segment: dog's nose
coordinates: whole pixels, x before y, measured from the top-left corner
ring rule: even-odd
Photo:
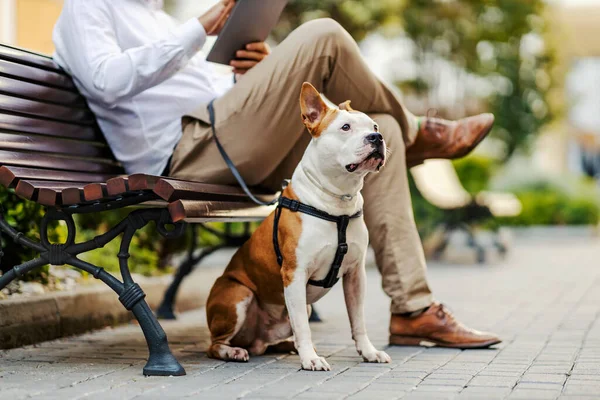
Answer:
[[[383,138],[381,134],[379,133],[371,133],[365,137],[365,141],[366,143],[370,143],[374,145],[378,145],[382,143],[383,142]]]

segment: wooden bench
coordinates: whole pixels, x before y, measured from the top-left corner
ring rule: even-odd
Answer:
[[[171,353],[165,333],[144,299],[145,295],[140,286],[133,281],[128,266],[130,243],[137,230],[154,221],[160,234],[168,238],[181,235],[187,222],[261,220],[272,210],[268,207],[259,207],[250,201],[240,188],[179,180],[142,174],[127,176],[109,148],[92,112],[69,76],[48,57],[12,47],[0,45],[0,184],[15,191],[20,197],[44,205],[46,211],[41,223],[39,242],[27,238],[8,224],[0,214],[0,231],[15,242],[38,252],[39,257],[12,268],[0,277],[0,290],[15,279],[46,264],[69,265],[85,271],[103,282],[116,292],[125,308],[132,311],[144,334],[149,348],[149,359],[143,371],[144,375],[184,375],[185,371]],[[106,233],[84,243],[75,243],[74,214],[103,212],[133,206],[137,207],[126,218]],[[104,246],[123,233],[118,255],[122,282],[101,268],[79,259],[78,255]],[[48,241],[47,229],[50,222],[63,220],[68,228],[68,237],[65,243],[53,244]],[[263,199],[271,199],[275,195],[262,192]]]

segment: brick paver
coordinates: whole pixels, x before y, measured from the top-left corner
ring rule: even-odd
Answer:
[[[333,370],[329,372],[308,372],[299,370],[299,361],[296,355],[269,355],[253,358],[247,364],[229,363],[208,359],[204,352],[208,343],[208,335],[203,310],[187,313],[175,322],[164,322],[174,352],[189,373],[185,378],[145,378],[140,374],[146,354],[145,344],[138,327],[131,325],[0,353],[0,399],[148,399],[183,398],[222,399],[278,399],[287,398],[310,399],[504,399],[600,399],[600,242],[586,238],[546,239],[518,239],[510,258],[499,264],[484,266],[456,266],[433,264],[430,268],[430,280],[437,297],[449,304],[459,318],[467,324],[501,334],[505,342],[496,349],[463,351],[451,349],[406,347],[386,348],[393,359],[392,364],[365,364],[356,354],[351,339],[340,285],[319,304],[319,310],[326,322],[312,327],[319,354],[326,356]],[[372,340],[380,347],[385,347],[389,320],[388,301],[379,288],[380,278],[376,270],[370,268],[367,306],[368,326]]]

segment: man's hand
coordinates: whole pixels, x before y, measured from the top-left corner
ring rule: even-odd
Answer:
[[[215,35],[219,34],[228,18],[235,4],[235,0],[221,0],[212,7],[204,14],[198,18],[198,19],[203,26],[208,36],[209,35]]]
[[[252,68],[268,56],[271,52],[269,45],[264,42],[256,42],[247,44],[245,50],[240,50],[236,52],[236,58],[229,63],[234,68],[233,72],[236,74],[242,75]]]

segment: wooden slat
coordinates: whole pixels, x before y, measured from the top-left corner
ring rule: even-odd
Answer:
[[[66,75],[17,63],[6,61],[0,59],[0,76],[9,77],[23,81],[70,91],[74,93],[78,93],[76,88],[71,78]]]
[[[76,92],[68,91],[55,88],[49,87],[0,76],[0,93],[10,96],[24,97],[32,100],[41,101],[74,107],[83,108],[88,108],[84,98]]]
[[[9,114],[0,113],[0,129],[10,131],[39,134],[51,136],[71,138],[83,140],[95,141],[105,143],[105,140],[101,133],[93,126],[84,126],[71,123],[46,120],[42,118],[18,116]]]
[[[177,200],[225,200],[223,199],[245,201],[249,199],[240,187],[210,184],[162,178],[154,186],[153,191],[163,199],[170,202]],[[255,195],[259,196],[262,200],[269,201],[273,198],[274,194],[266,193],[263,191],[253,189]]]
[[[49,180],[49,181],[70,182],[101,183],[113,178],[113,175],[101,174],[91,174],[79,172],[71,172],[55,170],[40,169],[23,167],[7,166],[2,166],[0,169],[0,184],[6,187],[14,187],[17,183],[18,179]]]
[[[195,223],[214,221],[232,222],[235,221],[248,221],[261,220],[267,217],[276,207],[257,206],[253,203],[245,202],[198,201],[178,200],[169,204],[168,209],[174,222],[184,221]]]
[[[106,189],[109,196],[116,196],[125,193],[129,191],[128,177],[124,176],[112,178],[106,181],[107,187]]]
[[[33,200],[44,205],[52,206],[60,204],[60,195],[63,189],[70,188],[79,188],[83,187],[84,183],[70,182],[40,181],[36,180],[19,180],[15,190],[16,194],[27,199]]]
[[[0,59],[7,60],[23,64],[56,72],[62,74],[67,74],[48,56],[43,55],[4,45],[0,45]]]
[[[128,177],[129,188],[131,191],[146,190],[152,190],[156,184],[162,177],[143,174],[133,174]]]
[[[75,187],[71,187],[63,189],[61,195],[61,205],[69,205],[78,204],[84,201],[84,194],[82,185]]]
[[[84,190],[84,199],[87,201],[95,201],[100,200],[108,196],[106,188],[106,183],[94,183],[85,185]]]
[[[122,174],[122,168],[114,165],[78,159],[54,156],[23,152],[9,151],[0,150],[0,165],[7,165],[23,167],[38,168],[45,168],[57,170],[62,170],[74,172],[82,172],[91,173],[110,174],[117,175]]]
[[[89,111],[77,108],[44,103],[18,98],[0,94],[0,111],[7,113],[18,113],[22,115],[40,117],[58,121],[72,122],[83,125],[92,126],[95,121],[93,114]]]
[[[49,153],[54,153],[87,157],[103,158],[112,161],[115,159],[107,146],[101,146],[84,142],[26,134],[12,134],[0,132],[0,149],[5,150],[14,150],[35,151]]]

